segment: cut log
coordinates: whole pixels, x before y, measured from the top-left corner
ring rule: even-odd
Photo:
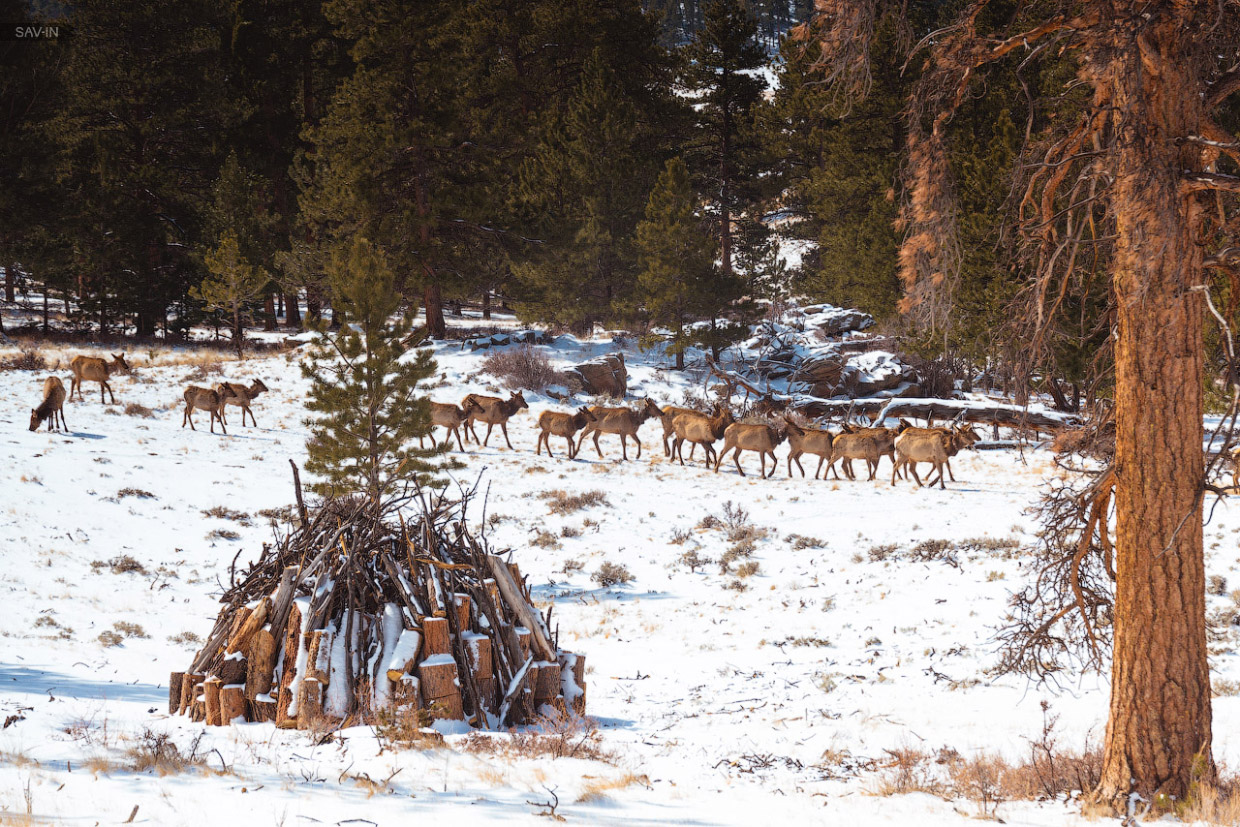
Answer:
[[[940,422],[960,421],[974,423],[992,423],[1006,427],[1033,428],[1055,432],[1079,424],[1078,418],[1074,415],[1033,412],[1017,405],[997,403],[970,403],[962,400],[911,398],[907,399],[861,399],[837,401],[815,400],[796,406],[795,410],[811,418],[841,418],[850,414],[854,416],[867,415],[889,419],[907,417],[925,419],[932,417]]]
[[[471,603],[471,597],[467,594],[458,593],[454,595],[457,614],[457,619],[458,629],[465,630],[469,628],[469,623]]]
[[[458,692],[444,697],[435,699],[426,705],[432,718],[451,720],[464,720],[462,695]]]
[[[295,596],[295,585],[301,568],[297,566],[286,566],[283,570],[279,584],[274,594],[271,615],[270,629],[273,636],[278,642],[285,633],[285,627]]]
[[[430,655],[418,667],[423,699],[428,703],[433,700],[445,697],[454,693],[459,694],[460,689],[456,664],[450,654]]]
[[[247,672],[247,664],[245,659],[239,655],[225,657],[215,674],[224,685],[244,683]]]
[[[220,691],[221,725],[227,725],[240,718],[243,722],[246,718],[246,702],[244,690],[244,686],[240,684],[224,685]]]
[[[318,681],[321,685],[326,686],[330,678],[330,670],[331,652],[334,636],[332,631],[320,629],[307,632],[307,652],[306,663],[307,677]]]
[[[205,712],[205,702],[201,700],[196,700],[191,704],[190,711],[190,718],[192,722],[199,723],[204,722],[206,717]]]
[[[185,712],[196,699],[197,695],[201,692],[200,686],[206,675],[202,673],[189,672],[184,674],[182,684],[180,700],[181,704],[180,711]]]
[[[307,676],[298,684],[298,695],[296,725],[298,729],[305,729],[315,724],[323,718],[322,701],[323,688],[321,683],[312,677]]]
[[[532,636],[530,630],[525,627],[516,627],[515,630],[520,647],[522,658],[527,660],[531,655],[531,644]]]
[[[283,649],[283,665],[277,698],[277,727],[296,727],[295,719],[288,715],[288,710],[293,701],[293,693],[292,689],[296,675],[296,669],[302,637],[301,630],[302,617],[300,605],[294,601],[291,605],[287,621]]]
[[[170,714],[178,714],[181,707],[181,696],[185,674],[184,672],[172,672],[170,676],[168,710]]]
[[[246,697],[252,701],[259,695],[265,695],[271,692],[276,655],[276,644],[272,633],[266,629],[260,629],[253,638],[247,660]]]
[[[415,709],[422,707],[422,698],[420,692],[420,681],[415,675],[407,674],[400,679],[394,682],[392,692],[390,696],[393,707],[398,708],[411,707]]]
[[[272,605],[271,597],[264,597],[256,608],[251,612],[231,639],[226,649],[227,654],[248,651],[253,637],[266,621]]]
[[[586,685],[585,680],[585,656],[576,653],[562,652],[560,657],[561,673],[561,692],[565,700],[575,713],[581,716],[585,714]]]
[[[229,632],[226,639],[225,646],[230,642],[236,639],[239,634],[253,612],[250,608],[243,606],[237,610],[233,617]]]
[[[558,663],[550,662],[538,663],[539,668],[536,684],[534,688],[534,696],[536,704],[549,702],[561,693],[561,668]]]
[[[251,700],[249,705],[250,711],[250,720],[262,723],[275,722],[277,714],[277,706],[274,700],[269,700],[270,696],[261,696]]]
[[[221,709],[220,692],[223,685],[219,678],[212,676],[203,682],[206,722],[207,726],[221,726]]]
[[[421,642],[421,632],[407,629],[402,631],[389,659],[387,666],[387,677],[395,683],[399,682],[407,675],[411,673],[417,658]]]
[[[466,653],[470,668],[476,679],[480,680],[492,677],[494,673],[493,657],[490,638],[480,634],[470,634],[465,637]]]
[[[428,656],[446,654],[451,652],[451,644],[449,624],[447,618],[424,618],[422,628],[424,654]]]

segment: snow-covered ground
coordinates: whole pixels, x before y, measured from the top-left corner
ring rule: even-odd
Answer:
[[[45,372],[8,371],[0,384],[0,638],[0,812],[58,824],[122,823],[137,806],[134,824],[396,824],[439,815],[459,823],[545,823],[543,803],[558,799],[557,815],[586,824],[967,824],[978,814],[972,801],[917,794],[879,796],[891,750],[997,752],[1019,761],[1043,724],[1042,700],[1050,700],[1061,747],[1074,750],[1102,738],[1106,709],[1106,680],[1086,675],[1055,692],[989,673],[1009,591],[1025,581],[1035,525],[1025,511],[1054,470],[1048,454],[1039,450],[967,452],[952,462],[958,482],[943,491],[890,485],[885,462],[875,483],[788,478],[783,461],[774,479],[757,479],[756,457],[746,455],[747,476],[666,461],[657,422],[644,427],[642,458],[621,462],[617,438],[604,436],[602,461],[588,442],[577,459],[534,455],[536,414],[555,400],[527,393],[532,408],[511,421],[512,452],[497,431],[487,448],[469,445],[458,480],[487,490],[488,537],[497,548],[512,547],[540,602],[553,602],[563,646],[588,656],[588,712],[597,720],[610,762],[489,752],[465,735],[449,735],[444,746],[404,751],[385,749],[370,728],[347,729],[327,739],[258,723],[208,729],[166,712],[168,674],[184,668],[212,624],[231,563],[255,557],[272,530],[262,512],[292,503],[289,459],[304,460],[304,391],[295,352],[222,365],[223,375],[199,378],[193,352],[131,353],[138,375],[114,381],[118,405],[101,405],[95,384],[66,413],[71,435],[26,430]],[[256,378],[273,389],[255,404],[259,427],[243,427],[232,409],[228,436],[181,427],[180,393],[185,384]],[[485,356],[446,342],[438,347],[437,400],[501,389],[478,369]],[[695,383],[630,348],[630,391],[673,402]],[[1208,571],[1235,581],[1237,516],[1223,505],[1207,528]],[[1083,824],[1073,803],[1004,802],[997,812],[1008,824]],[[140,753],[164,733],[205,763],[178,773],[132,769]],[[1215,757],[1240,765],[1240,702],[1234,695],[1215,698]],[[616,349],[613,344],[564,338],[546,349],[560,366]],[[956,563],[910,561],[908,549],[928,539],[952,541]],[[603,503],[553,515],[547,493],[601,491]],[[747,524],[753,549],[722,573],[718,561],[737,541],[727,539],[729,512],[739,540]],[[606,589],[590,578],[605,561],[628,567],[632,582]],[[1228,644],[1217,644],[1216,681],[1240,680],[1240,663]],[[63,366],[74,347],[47,350]],[[1233,605],[1230,597],[1210,596],[1212,610]],[[689,566],[689,552],[712,562]]]

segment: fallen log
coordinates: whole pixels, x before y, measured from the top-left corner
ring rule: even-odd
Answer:
[[[957,400],[915,398],[910,399],[884,399],[829,400],[812,400],[795,403],[792,409],[812,419],[842,419],[865,415],[877,422],[886,419],[912,418],[932,420],[937,423],[955,421],[992,424],[1008,427],[1054,431],[1078,425],[1078,420],[1074,415],[1032,411],[1018,405]]]

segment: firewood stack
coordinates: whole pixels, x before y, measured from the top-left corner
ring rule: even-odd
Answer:
[[[271,547],[244,573],[234,571],[212,634],[186,671],[171,673],[168,710],[211,725],[226,725],[238,719],[290,728],[375,722],[383,712],[425,710],[431,717],[464,720],[481,729],[506,728],[548,714],[585,714],[584,656],[559,650],[549,619],[533,609],[529,589],[516,564],[488,552],[485,537],[473,537],[463,520],[469,496],[454,500],[422,493],[402,503],[421,507],[417,520],[406,523],[403,508],[388,507],[381,517],[361,501],[332,501]]]

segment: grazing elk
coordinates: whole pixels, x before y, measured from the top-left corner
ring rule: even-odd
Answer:
[[[115,373],[130,375],[132,371],[125,358],[125,353],[113,354],[111,362],[101,358],[82,355],[75,356],[69,364],[73,374],[69,398],[72,402],[74,390],[78,395],[78,399],[84,401],[81,386],[83,381],[98,381],[101,386],[101,403],[105,402],[104,391],[111,395],[112,403],[116,402],[114,394],[108,382],[111,375]]]
[[[741,476],[746,476],[739,462],[739,454],[746,449],[760,454],[761,478],[765,479],[767,475],[765,468],[766,456],[770,456],[772,462],[771,477],[777,469],[777,461],[774,450],[785,438],[785,433],[775,426],[764,424],[733,423],[726,428],[723,435],[724,444],[715,461],[715,472],[718,473],[721,464],[729,451],[733,451],[733,460]]]
[[[574,437],[576,433],[598,419],[589,408],[583,407],[573,414],[545,410],[540,416],[537,423],[540,430],[536,454],[540,454],[542,446],[546,444],[549,457],[553,457],[549,440],[552,435],[566,438],[568,446],[568,459],[574,459],[580,444],[574,447]]]
[[[496,397],[473,394],[468,394],[462,402],[463,408],[473,399],[477,409],[467,415],[464,424],[465,431],[477,444],[478,438],[473,426],[474,421],[480,421],[488,424],[487,435],[480,443],[485,447],[495,425],[500,425],[508,448],[514,450],[507,433],[506,422],[521,409],[529,408],[522,392],[515,392],[506,400]]]
[[[708,468],[713,464],[715,457],[713,443],[724,436],[726,429],[735,422],[730,410],[722,409],[715,415],[705,419],[698,415],[680,415],[673,420],[673,428],[675,435],[672,451],[683,466],[684,464],[682,449],[684,442],[703,445],[705,452],[705,461]]]
[[[52,376],[46,379],[43,385],[42,400],[39,406],[32,410],[29,431],[35,431],[46,419],[49,432],[57,425],[58,415],[60,424],[67,433],[68,429],[64,418],[63,409],[66,393],[62,382],[58,377]]]
[[[248,412],[252,423],[256,428],[256,420],[251,408],[252,401],[261,394],[270,390],[260,379],[256,379],[248,386],[243,384],[226,382],[218,384],[216,388],[217,393],[221,393],[225,406],[230,405],[240,406],[242,410],[242,425],[245,426],[245,417]],[[221,415],[222,425],[225,411],[221,408]]]
[[[819,455],[819,462],[815,474],[817,480],[825,461],[830,463],[833,453],[833,442],[834,436],[830,431],[822,429],[803,428],[785,416],[786,434],[790,450],[788,457],[788,475],[792,476],[791,465],[794,461],[804,477],[805,471],[799,459],[803,454]]]
[[[610,407],[594,406],[589,409],[595,419],[582,430],[577,443],[577,453],[587,435],[593,435],[593,443],[600,459],[604,456],[599,445],[599,437],[604,433],[620,435],[622,445],[622,457],[627,462],[627,439],[631,436],[637,447],[636,459],[640,459],[642,445],[637,436],[638,429],[648,419],[661,417],[662,411],[651,399],[645,399],[640,409],[635,411],[625,407]]]
[[[450,445],[452,435],[456,436],[459,449],[464,452],[460,431],[460,426],[468,420],[471,415],[481,410],[477,400],[471,397],[466,397],[461,406],[450,403],[431,402],[431,421],[432,427],[443,427],[446,431],[446,442]],[[419,437],[420,446],[424,445],[424,437]]]
[[[191,386],[186,389],[183,394],[185,405],[182,428],[188,423],[192,430],[197,430],[193,423],[192,414],[195,409],[204,410],[210,412],[210,423],[211,433],[214,433],[213,427],[216,420],[220,421],[222,432],[226,434],[223,416],[224,405],[233,392],[226,384],[220,386],[220,390]]]

